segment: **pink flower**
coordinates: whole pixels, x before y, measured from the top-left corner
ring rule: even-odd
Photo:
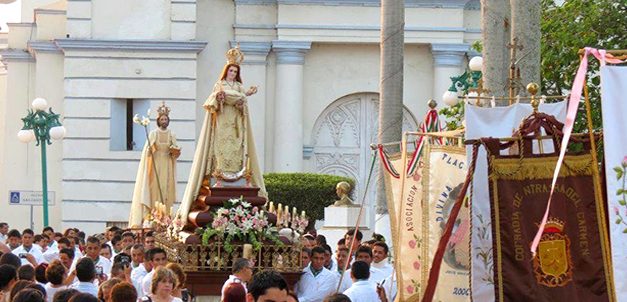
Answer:
[[[616,206],[612,207],[614,208],[615,215],[619,215],[619,208]]]
[[[622,166],[625,168],[627,168],[627,155],[625,156],[624,157],[622,162]]]
[[[413,266],[415,270],[420,270],[420,266],[421,268],[420,262],[416,261],[414,261]]]
[[[409,294],[413,294],[414,290],[414,287],[410,285],[409,284],[406,288],[406,290]]]
[[[410,242],[409,240],[409,244],[408,242],[410,248],[414,249],[416,246],[416,242],[415,240],[411,240]]]

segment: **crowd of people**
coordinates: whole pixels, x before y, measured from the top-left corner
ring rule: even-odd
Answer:
[[[195,299],[186,288],[186,275],[180,264],[168,262],[167,252],[156,246],[154,234],[149,231],[140,235],[111,226],[103,233],[89,236],[77,229],[70,228],[60,233],[47,226],[39,235],[29,228],[21,231],[15,229],[9,230],[8,224],[0,222],[0,302],[157,302],[187,302]],[[243,258],[233,260],[232,274],[222,287],[221,301],[228,302],[260,301],[299,302],[393,301],[396,290],[393,269],[388,260],[388,246],[379,238],[362,243],[362,232],[353,230],[346,233],[345,238],[338,241],[335,256],[323,235],[315,236],[308,234],[302,237],[303,248],[302,257],[303,274],[292,291],[281,274],[272,270],[263,270],[254,274],[254,262]],[[351,250],[354,256],[348,256]]]

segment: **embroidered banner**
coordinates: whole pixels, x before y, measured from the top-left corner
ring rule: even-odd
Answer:
[[[423,170],[423,199],[422,222],[423,226],[421,238],[425,239],[422,248],[422,259],[426,259],[424,268],[422,272],[422,284],[427,284],[429,275],[429,269],[448,220],[450,213],[463,185],[468,170],[464,146],[440,146],[427,144],[425,150],[425,166]],[[445,251],[440,271],[438,284],[433,301],[470,301],[470,210],[468,205],[463,205],[455,222],[454,229]]]
[[[471,208],[472,225],[471,238],[471,277],[472,297],[474,301],[494,301],[493,259],[490,209],[486,154],[484,149],[480,148],[473,179],[471,197],[472,195]],[[505,137],[510,136],[524,118],[532,112],[532,107],[528,104],[516,104],[507,107],[485,108],[466,104],[465,109],[466,139],[478,139],[484,137]],[[566,102],[541,104],[538,110],[554,116],[560,121],[564,121],[566,114]],[[554,150],[552,145],[545,144],[546,153]],[[471,157],[471,147],[467,148],[468,159]]]
[[[499,141],[487,138],[491,206],[494,261],[495,301],[614,301],[609,263],[609,247],[604,239],[606,229],[599,177],[591,167],[595,164],[590,153],[579,155],[566,155],[558,179],[550,211],[550,216],[540,240],[537,255],[533,257],[529,248],[545,211],[557,156],[525,154],[525,158],[517,155],[500,155]]]
[[[395,258],[395,264],[398,286],[397,301],[418,301],[422,291],[421,274],[423,269],[420,250],[422,245],[421,232],[421,203],[422,189],[421,180],[422,160],[418,163],[417,172],[413,176],[404,178],[404,197],[400,198],[402,178],[395,178],[389,173],[385,173],[385,181],[388,204],[388,209],[394,209],[395,219],[391,219],[391,225],[393,229],[393,243],[396,247],[397,256]],[[404,171],[400,154],[395,154],[388,157],[388,162],[397,171]],[[411,153],[408,153],[407,161],[411,161]]]
[[[627,104],[625,97],[627,86],[627,67],[617,66],[602,66],[601,71],[603,128],[604,132],[605,165],[610,231],[614,278],[617,301],[623,302],[627,301],[627,185],[627,132],[624,127],[627,123]]]

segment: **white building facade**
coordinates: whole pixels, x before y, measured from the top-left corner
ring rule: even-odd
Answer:
[[[313,172],[350,176],[358,181],[358,195],[362,195],[370,158],[369,144],[376,141],[379,80],[380,3],[374,0],[71,0],[64,1],[22,0],[22,23],[9,23],[8,48],[0,51],[7,73],[0,70],[0,196],[8,196],[11,190],[41,191],[40,148],[18,142],[15,134],[22,128],[21,119],[35,97],[45,97],[54,111],[62,114],[67,137],[48,146],[48,186],[56,197],[50,209],[52,226],[58,228],[76,226],[89,232],[101,232],[106,225],[127,221],[140,151],[145,140],[143,129],[132,124],[132,116],[157,107],[164,100],[172,109],[170,126],[177,137],[183,153],[178,161],[177,194],[182,196],[204,114],[202,103],[209,94],[225,62],[224,52],[238,43],[245,56],[241,74],[245,86],[258,85],[260,91],[248,100],[259,158],[265,172]],[[480,9],[477,0],[406,0],[404,106],[404,129],[414,129],[426,111],[429,98],[438,100],[450,84],[449,77],[463,73],[471,43],[480,38]],[[7,199],[0,200],[0,220],[19,228],[28,227],[28,207],[10,206]],[[41,209],[35,207],[35,229],[41,229]],[[372,226],[373,207],[369,217]]]

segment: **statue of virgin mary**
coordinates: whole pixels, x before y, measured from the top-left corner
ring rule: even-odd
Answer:
[[[256,93],[258,89],[254,86],[245,91],[241,78],[241,69],[240,65],[243,60],[243,55],[237,47],[227,51],[227,63],[224,67],[220,77],[214,86],[211,94],[203,105],[206,110],[204,121],[199,137],[187,185],[176,218],[185,221],[198,195],[203,182],[219,186],[223,183],[232,182],[247,178],[252,186],[259,187],[261,196],[266,196],[265,186],[256,153],[251,127],[247,103],[248,97]]]

